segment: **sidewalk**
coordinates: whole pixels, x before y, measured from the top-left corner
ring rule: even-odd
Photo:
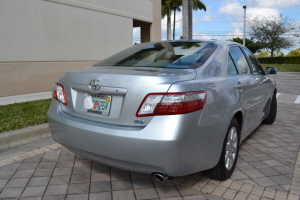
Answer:
[[[278,117],[273,125],[260,125],[241,145],[238,161],[235,171],[231,178],[222,182],[211,179],[200,172],[188,176],[178,177],[171,182],[158,182],[148,175],[119,169],[107,166],[74,154],[62,147],[57,143],[13,156],[0,161],[0,199],[75,199],[86,200],[91,199],[112,200],[150,199],[173,200],[209,200],[234,199],[238,200],[251,199],[299,200],[300,193],[300,126],[299,122],[300,110],[300,104],[278,104]]]
[[[44,99],[52,98],[52,96],[51,91],[46,91],[48,92],[43,92],[27,94],[11,96],[4,97],[0,97],[0,105],[5,105],[10,104],[23,102]]]

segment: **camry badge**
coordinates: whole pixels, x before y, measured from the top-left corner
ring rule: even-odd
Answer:
[[[144,120],[134,120],[134,123],[144,124]]]
[[[100,81],[95,79],[96,80],[93,80],[89,83],[88,88],[92,91],[96,91],[100,89],[101,87],[101,82]]]

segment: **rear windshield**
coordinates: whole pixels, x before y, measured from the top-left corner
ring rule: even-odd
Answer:
[[[200,67],[210,56],[213,53],[217,46],[216,44],[208,42],[160,42],[156,43],[143,43],[132,47],[110,57],[94,65],[95,66],[108,66],[145,67],[173,68],[193,68]]]

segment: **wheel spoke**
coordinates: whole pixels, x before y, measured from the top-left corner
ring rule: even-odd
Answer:
[[[229,152],[226,152],[225,156],[225,160],[226,160],[230,157]]]
[[[234,131],[233,140],[231,140],[235,143],[237,140],[237,133],[235,132]]]
[[[230,156],[228,156],[225,158],[225,162],[226,168],[229,168],[230,162],[229,164],[230,160]]]
[[[226,151],[229,151],[231,146],[229,142],[227,142],[226,145]]]
[[[229,137],[230,140],[228,141],[232,142],[233,140],[234,135],[234,131],[233,127],[230,131],[230,139]]]
[[[232,153],[232,159],[235,160],[236,154],[237,153]]]
[[[230,168],[231,168],[233,164],[233,159],[231,155],[229,161],[230,159],[229,164],[230,162],[229,167]]]

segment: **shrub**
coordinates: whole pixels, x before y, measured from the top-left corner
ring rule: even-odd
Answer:
[[[263,64],[272,64],[270,63],[275,64],[300,64],[300,56],[296,56],[298,57],[273,57],[273,61],[271,58],[272,57],[266,57],[258,58],[259,62]]]

